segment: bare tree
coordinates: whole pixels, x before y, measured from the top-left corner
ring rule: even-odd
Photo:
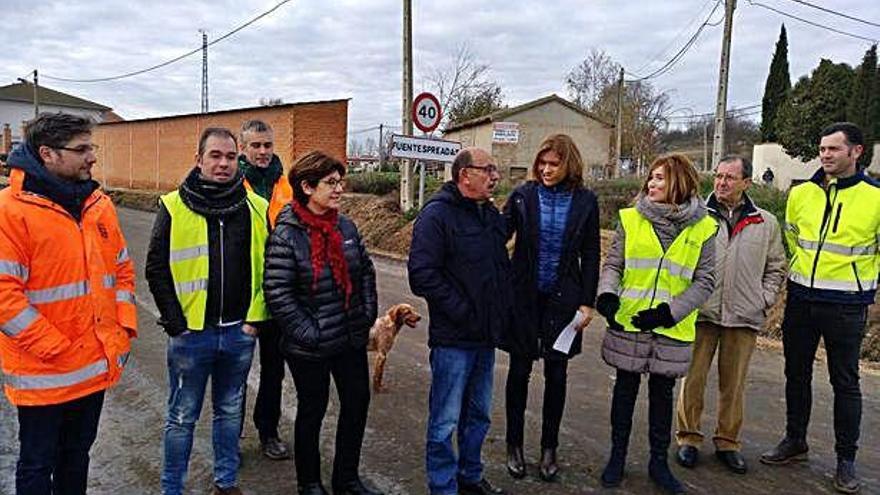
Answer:
[[[427,77],[428,81],[440,102],[445,122],[459,122],[490,113],[503,107],[501,87],[491,78],[491,65],[479,62],[467,43],[462,43],[455,52],[450,63],[431,69]]]
[[[657,90],[649,83],[644,80],[625,83],[622,120],[622,156],[631,158],[638,166],[643,166],[655,157],[659,150],[659,139],[661,132],[667,127],[667,117],[671,108],[668,92]],[[583,61],[570,71],[566,79],[569,94],[577,105],[610,124],[616,122],[618,107],[618,93],[617,80],[620,66],[611,59],[604,51],[593,49]]]
[[[259,106],[275,106],[283,104],[283,98],[271,98],[263,97],[259,99]]]
[[[573,102],[585,109],[593,106],[603,95],[607,88],[616,84],[620,67],[602,50],[593,48],[584,60],[571,70],[566,77],[566,85],[568,89],[569,95]]]

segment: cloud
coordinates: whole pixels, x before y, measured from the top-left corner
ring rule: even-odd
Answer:
[[[426,90],[426,75],[435,68],[448,65],[456,49],[466,41],[480,60],[489,64],[511,105],[554,93],[565,94],[564,77],[593,48],[602,49],[628,69],[644,75],[661,66],[684,43],[711,10],[715,0],[670,0],[663,2],[485,0],[477,3],[463,0],[431,1],[413,1],[415,91]],[[293,1],[209,50],[210,106],[215,110],[257,105],[260,98],[281,98],[286,102],[350,97],[349,128],[360,129],[383,123],[399,126],[401,113],[401,2],[372,0]],[[7,49],[0,53],[0,84],[9,84],[36,67],[43,75],[78,79],[111,76],[156,64],[201,46],[200,29],[206,29],[211,40],[277,4],[277,0],[152,0],[148,2],[25,0],[4,0],[1,42]],[[735,18],[728,104],[733,107],[759,103],[780,25],[784,20],[789,32],[789,57],[793,80],[810,71],[822,57],[857,65],[869,44],[788,19],[740,0]],[[199,111],[202,55],[197,54],[167,67],[126,80],[81,85],[42,78],[45,85],[111,106],[127,119]],[[651,81],[658,89],[671,92],[673,108],[688,107],[698,114],[714,109],[722,26],[707,26],[697,43],[669,73]],[[876,36],[878,31],[783,0],[764,0],[767,4],[838,29]],[[839,0],[832,8],[859,16],[873,13],[874,0]]]

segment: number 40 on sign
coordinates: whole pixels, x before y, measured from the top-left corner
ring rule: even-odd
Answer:
[[[430,133],[438,127],[442,117],[439,100],[432,94],[424,91],[413,100],[412,113],[413,123],[417,128],[426,133]]]

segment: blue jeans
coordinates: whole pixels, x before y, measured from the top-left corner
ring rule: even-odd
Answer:
[[[457,494],[458,482],[475,483],[482,479],[481,447],[489,429],[495,353],[493,349],[464,349],[438,346],[431,349],[430,358],[432,377],[429,401],[429,417],[427,430],[426,467],[429,489],[431,494]],[[452,443],[452,436],[456,431],[459,454],[457,459]]]
[[[192,447],[194,427],[199,418],[209,376],[212,383],[214,474],[214,484],[222,489],[236,486],[239,463],[239,437],[241,430],[243,391],[251,364],[256,338],[243,333],[241,323],[225,326],[207,327],[201,331],[191,331],[169,339],[167,354],[170,388],[164,438],[164,462],[161,480],[162,492],[167,495],[178,495],[182,493]]]

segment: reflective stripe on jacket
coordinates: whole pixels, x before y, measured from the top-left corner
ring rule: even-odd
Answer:
[[[208,295],[209,255],[207,220],[187,207],[181,198],[178,191],[174,191],[160,197],[171,218],[169,263],[177,297],[187,321],[187,329],[192,330],[204,330],[206,309]],[[246,318],[249,323],[268,320],[268,315],[262,289],[265,244],[268,237],[268,231],[265,221],[268,206],[266,201],[249,190],[247,194],[247,201],[250,212],[251,239],[250,252],[251,296]]]
[[[10,187],[0,192],[0,358],[5,376],[5,393],[14,405],[24,406],[47,405],[67,402],[107,388],[119,380],[130,349],[130,338],[135,336],[137,327],[134,291],[134,271],[112,202],[105,194],[96,190],[84,203],[82,221],[78,223],[62,207],[43,197],[23,190],[25,172],[15,168],[10,174]]]
[[[293,191],[286,176],[282,174],[272,188],[272,195],[269,201],[268,208],[268,216],[271,228],[274,229],[278,216],[284,206],[290,203],[293,198]],[[252,187],[245,178],[244,185],[249,192],[253,191]]]
[[[874,300],[880,266],[880,187],[858,175],[844,179],[832,179],[824,189],[816,180],[811,180],[792,188],[787,202],[785,236],[792,254],[789,277],[790,281],[806,288],[837,292],[843,295],[850,295],[854,303],[862,302],[869,304]],[[817,174],[814,179],[824,179],[824,174]]]
[[[620,307],[616,319],[626,331],[635,332],[639,331],[630,321],[641,310],[657,307],[660,303],[669,302],[689,287],[699,260],[703,244],[715,234],[718,227],[714,219],[708,216],[684,228],[665,252],[650,222],[633,207],[620,210],[621,225],[626,237],[624,251],[625,265],[620,287]],[[695,338],[696,309],[671,328],[657,328],[654,332],[679,341],[692,342]]]

